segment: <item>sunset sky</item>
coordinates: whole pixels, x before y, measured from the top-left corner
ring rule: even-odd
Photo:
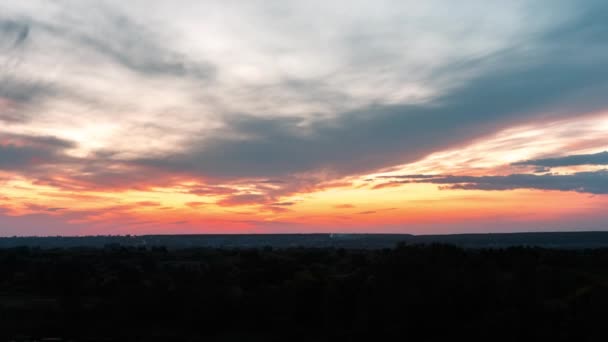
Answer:
[[[455,1],[245,1],[145,0],[69,1],[0,1],[0,236],[35,235],[360,232],[433,234],[472,232],[599,230],[608,228],[608,15],[608,0]]]

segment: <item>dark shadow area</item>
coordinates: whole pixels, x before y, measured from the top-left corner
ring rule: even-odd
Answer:
[[[579,232],[541,232],[456,234],[440,235],[382,234],[330,234],[326,233],[306,234],[205,234],[183,235],[110,235],[87,236],[13,237],[0,237],[0,248],[31,247],[39,247],[43,249],[83,247],[102,248],[109,245],[118,245],[128,247],[164,247],[168,249],[201,248],[261,248],[265,247],[284,248],[300,247],[321,248],[371,249],[394,248],[398,243],[417,244],[448,244],[466,248],[504,248],[518,246],[527,246],[566,249],[608,248],[608,231],[583,231]]]
[[[604,341],[607,333],[608,301],[608,249],[565,250],[517,247],[502,249],[467,249],[443,244],[417,245],[400,244],[394,249],[298,248],[256,248],[244,249],[189,248],[172,250],[161,247],[126,247],[114,245],[103,248],[68,248],[44,249],[27,247],[0,249],[0,340],[12,341],[173,341],[391,341],[395,340],[434,341]]]

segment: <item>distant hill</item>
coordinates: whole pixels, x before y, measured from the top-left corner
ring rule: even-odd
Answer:
[[[256,248],[268,246],[278,248],[301,247],[325,247],[373,249],[394,247],[397,243],[418,244],[444,243],[470,248],[500,248],[514,246],[535,246],[549,248],[575,249],[608,247],[608,232],[542,232],[540,233],[514,233],[431,235],[388,234],[254,234],[232,235],[153,235],[131,236],[96,236],[74,237],[10,237],[0,238],[0,248],[11,248],[23,246],[45,248],[63,248],[86,247],[100,248],[116,246],[145,247],[165,247],[173,249],[200,247],[225,248]]]

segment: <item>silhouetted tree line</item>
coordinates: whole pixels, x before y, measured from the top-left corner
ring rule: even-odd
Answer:
[[[0,249],[0,339],[17,339],[21,336],[58,336],[76,341],[350,341],[358,340],[467,341],[606,341],[608,332],[608,249],[580,250],[554,250],[535,248],[468,250],[448,245],[401,245],[394,249],[360,250],[300,248],[280,249],[192,249],[174,250],[111,246],[101,249],[80,248],[47,250],[31,248]]]

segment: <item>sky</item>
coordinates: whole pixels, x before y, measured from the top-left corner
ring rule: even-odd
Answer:
[[[601,0],[425,1],[383,0],[315,1],[76,0],[0,1],[0,236],[219,233],[307,233],[314,232],[431,234],[532,231],[605,230],[608,224],[608,2]]]

